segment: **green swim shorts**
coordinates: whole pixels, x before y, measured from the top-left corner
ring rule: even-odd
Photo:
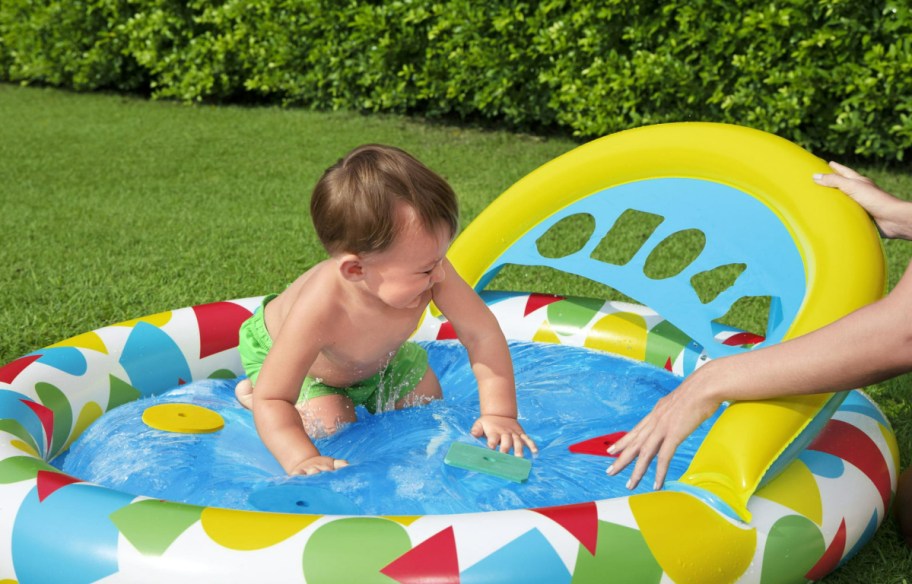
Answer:
[[[339,388],[327,385],[309,376],[305,378],[298,401],[299,404],[306,400],[325,395],[343,395],[349,397],[355,405],[363,405],[371,414],[394,409],[396,401],[413,391],[426,373],[428,366],[427,353],[422,347],[412,342],[406,342],[385,367],[375,375],[346,388]],[[239,350],[243,367],[249,379],[255,385],[265,357],[272,345],[272,340],[266,328],[264,317],[264,306],[277,296],[273,294],[266,297],[251,317],[242,324],[239,333]]]

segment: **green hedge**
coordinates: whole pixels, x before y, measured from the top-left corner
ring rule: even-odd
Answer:
[[[901,160],[912,144],[912,11],[907,0],[692,0],[668,3],[651,0],[546,0],[539,2],[456,0],[1,0],[0,5],[0,79],[89,90],[149,91],[155,97],[193,101],[238,101],[281,104],[321,109],[338,108],[493,120],[519,128],[557,128],[585,139],[640,125],[681,120],[723,121],[756,127],[790,138],[817,152]]]

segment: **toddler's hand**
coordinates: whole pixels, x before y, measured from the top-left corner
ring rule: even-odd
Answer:
[[[326,471],[333,471],[348,465],[348,462],[342,459],[336,459],[326,456],[316,456],[304,460],[296,465],[288,474],[293,475],[314,475]]]
[[[513,448],[515,456],[522,457],[524,444],[528,447],[531,453],[537,453],[538,449],[534,442],[524,431],[516,419],[507,416],[481,415],[472,426],[470,434],[478,439],[483,435],[487,437],[488,447],[494,449],[498,447],[501,452],[507,453]]]

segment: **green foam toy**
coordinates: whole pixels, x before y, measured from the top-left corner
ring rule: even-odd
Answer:
[[[447,453],[444,462],[448,465],[466,470],[480,472],[519,483],[526,481],[529,475],[532,464],[530,460],[483,447],[461,442],[454,442]]]

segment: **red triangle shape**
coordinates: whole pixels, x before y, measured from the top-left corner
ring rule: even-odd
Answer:
[[[61,488],[70,484],[81,482],[80,479],[75,478],[65,474],[51,471],[39,470],[37,474],[37,487],[39,502],[43,502],[46,498]]]
[[[722,344],[729,346],[754,345],[758,344],[764,341],[766,337],[748,332],[741,332],[733,335],[724,340]]]
[[[45,434],[46,445],[49,445],[53,435],[54,417],[54,411],[39,403],[24,399],[20,400],[20,401],[32,410],[38,418],[44,430]]]
[[[15,380],[15,378],[29,365],[43,356],[39,354],[21,357],[7,364],[0,368],[0,382],[10,384]]]
[[[559,524],[570,533],[594,556],[596,550],[598,535],[598,515],[597,508],[594,502],[576,504],[535,509],[534,510]]]
[[[673,372],[673,365],[671,360],[670,357],[667,360],[664,368],[669,372]]]
[[[238,346],[240,325],[252,315],[251,311],[233,302],[216,302],[208,304],[194,306],[193,310],[197,318],[200,336],[200,359]]]
[[[580,454],[587,454],[601,456],[610,456],[615,457],[619,455],[615,454],[608,454],[606,449],[624,436],[626,432],[621,431],[589,439],[571,445],[567,448],[570,452]]]
[[[447,322],[442,323],[437,335],[437,340],[457,339],[458,337],[455,331],[454,327],[450,321],[445,321]]]
[[[566,299],[562,296],[541,294],[537,293],[529,294],[524,312],[524,316],[527,316],[538,309],[548,305]]]
[[[400,584],[459,584],[460,580],[458,561],[453,528],[449,527],[419,544],[379,571]]]
[[[846,538],[846,531],[845,520],[843,519],[838,530],[830,544],[815,566],[806,574],[805,578],[815,581],[821,579],[837,567],[842,557],[845,548]]]

